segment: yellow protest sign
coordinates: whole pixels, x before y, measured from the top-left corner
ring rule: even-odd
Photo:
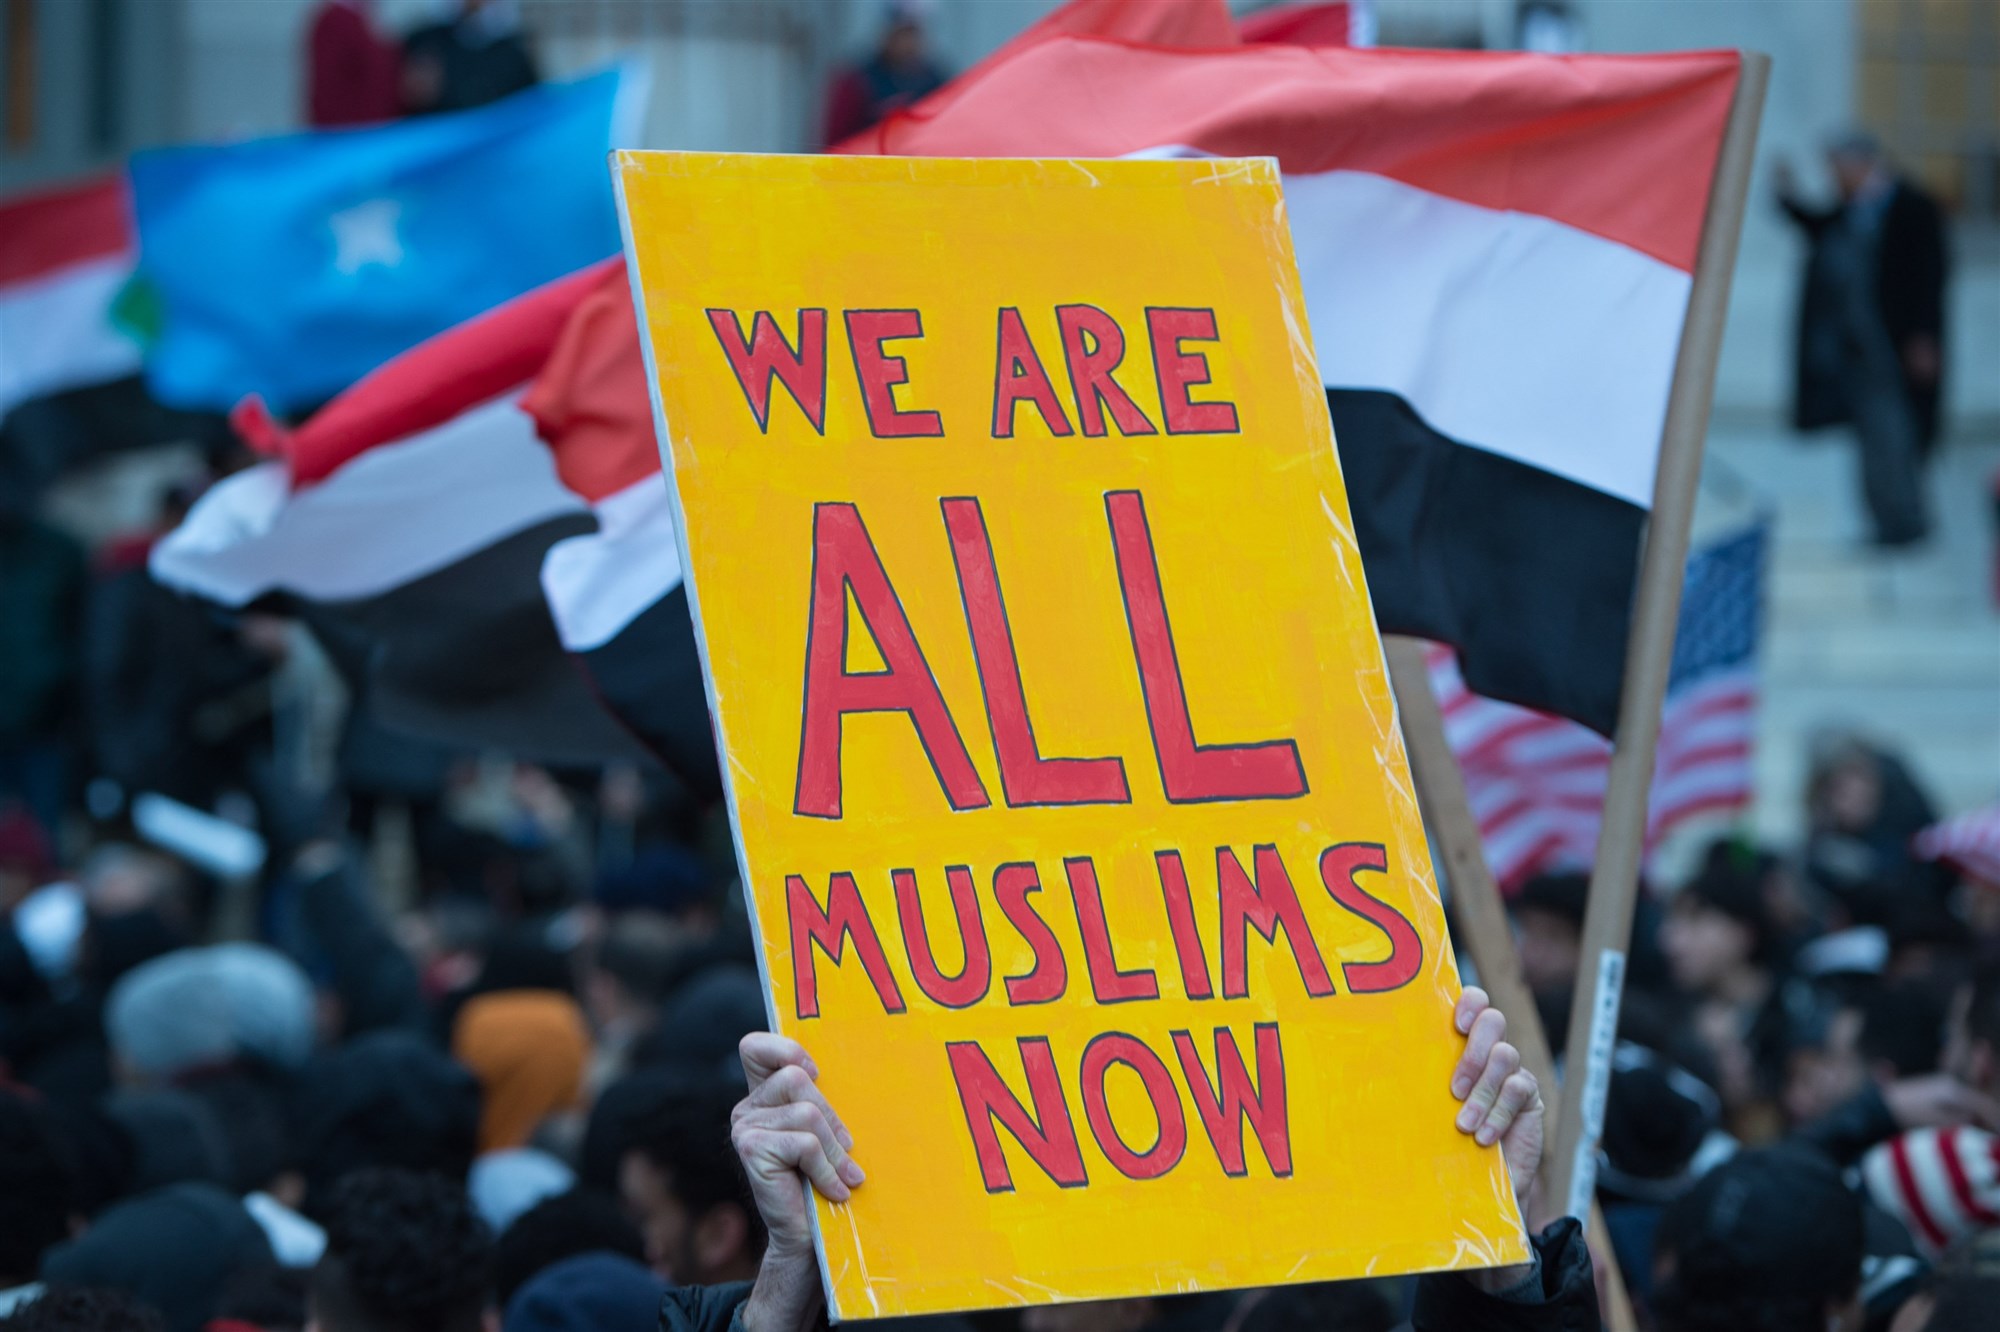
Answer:
[[[1458,988],[1309,339],[1276,170],[1269,161],[984,161],[625,153],[616,159],[632,265],[744,870],[776,1025],[812,1051],[870,1178],[848,1205],[816,1204],[828,1288],[837,1317],[865,1317],[1516,1262],[1528,1253],[1501,1159],[1453,1130],[1451,1007]]]

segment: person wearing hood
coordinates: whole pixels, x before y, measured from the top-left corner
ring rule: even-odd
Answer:
[[[101,1215],[81,1236],[52,1250],[43,1261],[42,1277],[49,1286],[104,1287],[122,1291],[160,1310],[170,1332],[198,1332],[216,1311],[225,1286],[239,1270],[273,1261],[264,1233],[237,1199],[212,1184],[191,1182],[172,1185],[113,1206]]]

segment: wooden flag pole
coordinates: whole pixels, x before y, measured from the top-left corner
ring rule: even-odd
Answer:
[[[1639,575],[1601,831],[1584,925],[1581,957],[1565,1052],[1566,1071],[1553,1151],[1545,1158],[1544,1184],[1569,1215],[1583,1215],[1594,1193],[1595,1162],[1648,820],[1650,786],[1676,628],[1692,518],[1723,330],[1770,65],[1769,57],[1745,51],[1700,238],[1690,296],[1667,408]]]
[[[1446,735],[1419,641],[1390,635],[1383,643],[1425,823],[1441,857],[1451,892],[1449,905],[1483,987],[1508,1020],[1509,1039],[1521,1053],[1523,1065],[1540,1083],[1549,1106],[1545,1127],[1548,1141],[1554,1141],[1556,1084],[1552,1051],[1532,994],[1524,980],[1501,894],[1488,864],[1460,771]],[[1637,1324],[1600,1210],[1593,1205],[1586,1224],[1612,1332],[1636,1332]]]

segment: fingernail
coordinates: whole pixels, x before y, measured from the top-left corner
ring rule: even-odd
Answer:
[[[1471,1131],[1477,1119],[1474,1107],[1468,1106],[1459,1113],[1456,1119],[1456,1127],[1462,1131]]]
[[[1469,1093],[1471,1086],[1471,1080],[1463,1076],[1454,1077],[1451,1087],[1453,1096],[1457,1099],[1463,1100]]]
[[[851,1187],[858,1186],[864,1182],[866,1178],[865,1172],[851,1158],[842,1162],[838,1170],[841,1179]]]
[[[1496,1134],[1490,1125],[1480,1128],[1476,1136],[1476,1141],[1483,1146],[1490,1146],[1496,1139]]]

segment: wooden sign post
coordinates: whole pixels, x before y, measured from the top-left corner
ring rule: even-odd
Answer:
[[[1565,1079],[1553,1151],[1545,1158],[1544,1183],[1571,1216],[1584,1214],[1594,1193],[1595,1163],[1648,822],[1650,791],[1719,353],[1771,61],[1763,54],[1745,53],[1710,195],[1665,420],[1628,644],[1615,745],[1585,920],[1580,965],[1565,1053]]]

